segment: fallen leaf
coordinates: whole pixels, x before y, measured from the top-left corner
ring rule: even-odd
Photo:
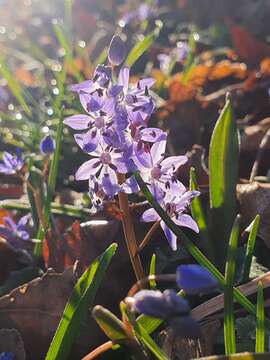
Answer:
[[[237,197],[239,202],[240,208],[240,212],[242,216],[242,221],[244,229],[252,222],[257,214],[261,215],[261,219],[260,226],[258,232],[258,237],[262,239],[265,243],[268,248],[270,248],[270,209],[269,205],[270,201],[270,185],[256,182],[254,182],[247,184],[237,184]]]
[[[266,44],[256,39],[256,37],[243,27],[234,23],[231,19],[228,23],[229,28],[232,38],[234,46],[237,52],[241,58],[245,60],[252,65],[256,65],[264,58],[270,55],[270,47]]]
[[[17,67],[15,71],[15,76],[18,81],[24,85],[28,87],[32,87],[36,86],[36,79],[32,72],[31,72],[23,67]]]

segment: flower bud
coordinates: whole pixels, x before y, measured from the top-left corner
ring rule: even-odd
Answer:
[[[190,294],[191,295],[210,292],[214,290],[218,287],[218,282],[216,278],[205,268],[199,265],[193,264],[187,265],[181,265],[177,267],[176,274],[176,281],[179,287],[184,290],[186,294]]]
[[[125,44],[119,35],[114,35],[111,41],[108,52],[108,57],[111,64],[114,65],[118,66],[119,65],[124,61],[126,54],[126,48]]]
[[[149,290],[143,290],[134,295],[134,302],[133,306],[136,311],[144,314],[150,316],[163,319],[167,319],[184,314],[188,314],[190,310],[189,306],[186,300],[177,295],[174,290],[165,290],[163,293],[159,291]]]
[[[40,145],[40,150],[43,155],[47,155],[52,154],[55,150],[55,141],[51,136],[47,135],[41,140]]]

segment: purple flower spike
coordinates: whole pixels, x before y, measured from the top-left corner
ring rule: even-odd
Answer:
[[[43,155],[48,155],[52,154],[55,150],[56,145],[55,141],[51,136],[47,135],[41,141],[40,146],[40,150]]]
[[[185,315],[189,313],[190,309],[187,301],[181,297],[177,295],[175,291],[171,290],[165,290],[163,293],[159,291],[153,290],[143,290],[134,295],[134,310],[140,313],[150,316],[163,319],[168,319],[174,317],[174,316]]]
[[[109,47],[108,56],[110,63],[117,66],[121,64],[124,60],[126,55],[126,48],[125,44],[119,35],[114,35],[112,39]]]
[[[205,268],[199,265],[193,264],[188,265],[182,265],[178,266],[176,272],[177,282],[178,286],[182,289],[188,294],[193,295],[195,294],[206,293],[216,290],[218,286],[218,282],[216,278]]]
[[[2,173],[7,175],[11,175],[16,173],[21,170],[24,164],[24,160],[23,162],[22,157],[21,150],[19,149],[16,150],[16,155],[13,155],[7,152],[4,152],[3,157],[3,161],[4,162],[0,163],[0,173]]]

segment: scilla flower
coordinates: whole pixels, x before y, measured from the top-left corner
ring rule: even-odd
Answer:
[[[0,163],[0,173],[2,173],[8,175],[14,174],[21,170],[24,164],[24,162],[22,158],[22,154],[20,149],[17,149],[16,151],[16,155],[12,155],[12,154],[8,152],[4,152],[3,157],[3,161],[4,162]]]
[[[49,135],[47,135],[41,140],[40,145],[40,150],[43,155],[48,155],[52,154],[55,150],[55,145],[56,147],[55,140]]]
[[[30,215],[26,215],[22,217],[21,217],[19,221],[16,224],[11,217],[5,217],[3,218],[4,222],[4,224],[0,226],[0,237],[2,237],[12,244],[12,245],[17,246],[19,242],[19,241],[24,240],[22,241],[28,240],[30,239],[30,235],[26,229],[27,224],[30,218]]]
[[[187,265],[179,265],[176,271],[177,283],[179,287],[185,291],[185,293],[190,295],[210,292],[216,290],[218,286],[218,282],[216,278],[205,268],[199,265],[195,264],[191,264]]]

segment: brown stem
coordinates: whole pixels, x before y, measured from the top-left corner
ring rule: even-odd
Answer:
[[[144,273],[142,265],[138,251],[138,247],[135,235],[134,227],[129,207],[128,198],[127,194],[121,191],[118,196],[119,196],[119,201],[120,209],[122,213],[122,222],[125,238],[126,243],[128,250],[130,258],[134,271],[135,275],[138,280],[144,277]],[[125,181],[125,176],[121,174],[118,174],[118,181],[120,185]]]
[[[113,344],[112,341],[109,341],[101,345],[92,351],[84,357],[83,358],[82,360],[91,360],[97,358],[99,356],[103,353],[111,349],[112,349]]]
[[[127,295],[127,297],[133,297],[136,293],[147,285],[151,280],[162,282],[160,281],[171,282],[175,282],[176,280],[176,275],[174,274],[164,274],[160,275],[151,275],[142,279],[138,281],[132,286]]]
[[[266,133],[261,141],[254,164],[253,165],[250,177],[250,182],[252,182],[256,176],[258,171],[259,165],[262,158],[264,152],[269,142],[270,138],[270,128]]]
[[[159,220],[155,222],[150,229],[140,244],[138,248],[138,253],[142,251],[147,244],[148,244],[156,230],[158,229],[160,222],[160,220]]]

